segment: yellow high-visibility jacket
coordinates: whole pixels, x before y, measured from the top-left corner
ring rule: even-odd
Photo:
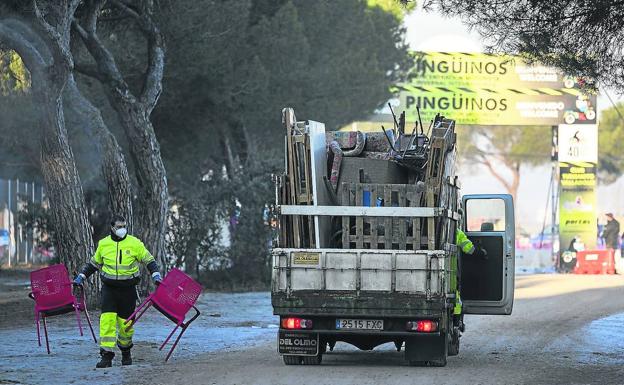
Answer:
[[[463,253],[468,254],[473,254],[475,250],[475,248],[473,244],[464,232],[458,228],[456,231],[456,237],[455,244],[461,249]]]
[[[91,258],[90,263],[100,270],[100,274],[104,282],[108,282],[113,281],[118,282],[125,281],[125,283],[130,284],[129,279],[134,284],[139,281],[140,272],[139,269],[139,263],[147,265],[155,261],[155,259],[140,240],[132,235],[127,235],[123,240],[116,242],[110,235],[99,241],[95,255]]]

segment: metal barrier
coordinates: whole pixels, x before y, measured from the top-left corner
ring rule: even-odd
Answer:
[[[37,229],[27,230],[22,224],[18,223],[18,213],[29,203],[36,203],[41,204],[46,200],[43,187],[32,182],[25,182],[18,179],[12,180],[0,179],[0,264],[9,267],[14,267],[18,265],[39,264],[49,263],[52,256],[47,250],[37,249],[35,241],[45,235],[40,233]]]

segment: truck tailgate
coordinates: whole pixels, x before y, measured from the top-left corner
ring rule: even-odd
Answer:
[[[385,308],[398,310],[430,308],[432,304],[425,304],[435,299],[444,301],[448,292],[450,266],[448,254],[441,250],[430,251],[426,250],[406,251],[395,250],[293,249],[273,249],[272,291],[276,313],[278,308],[288,308],[290,312],[306,312],[304,309],[321,308],[323,313],[341,312],[348,309],[367,311]]]

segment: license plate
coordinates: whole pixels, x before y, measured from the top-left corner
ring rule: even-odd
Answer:
[[[383,330],[383,320],[376,320],[354,319],[336,319],[336,329],[345,330]]]

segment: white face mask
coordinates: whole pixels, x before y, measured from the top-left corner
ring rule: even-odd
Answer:
[[[115,235],[119,238],[123,238],[125,237],[127,233],[127,229],[125,228],[120,228],[115,230]]]

